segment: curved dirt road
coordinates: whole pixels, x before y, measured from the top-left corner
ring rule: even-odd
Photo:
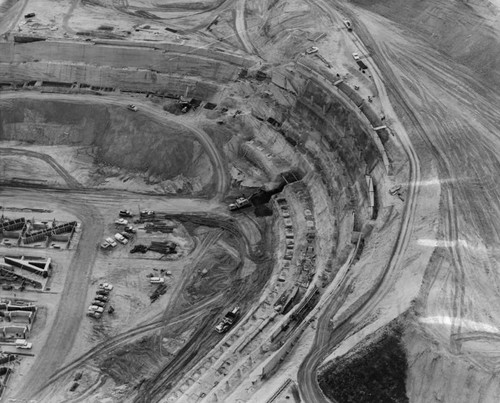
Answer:
[[[368,295],[364,297],[357,309],[347,317],[332,331],[328,329],[332,312],[336,312],[337,301],[333,298],[325,309],[325,313],[318,318],[318,328],[311,351],[306,358],[299,369],[298,380],[300,393],[306,402],[318,402],[329,401],[320,388],[317,377],[316,370],[328,353],[346,337],[358,325],[365,320],[394,284],[390,280],[395,272],[399,269],[406,249],[409,243],[412,232],[414,216],[417,204],[418,192],[418,185],[421,177],[419,159],[406,132],[398,120],[393,110],[381,79],[381,73],[373,63],[367,62],[372,72],[386,115],[391,117],[394,122],[394,128],[397,133],[410,162],[410,170],[408,192],[402,224],[388,264]],[[320,8],[329,13],[333,21],[341,24],[340,20],[324,1],[314,0]]]
[[[44,161],[52,167],[59,175],[65,181],[69,188],[75,189],[82,188],[82,185],[71,176],[53,157],[46,154],[40,153],[34,151],[14,148],[0,148],[0,155],[16,155],[27,156],[32,158],[36,158]]]
[[[186,122],[183,116],[175,116],[159,110],[139,100],[134,100],[134,102],[139,108],[139,112],[135,112],[129,111],[129,113],[145,113],[161,124],[168,121],[174,122],[194,133],[210,157],[216,177],[214,180],[216,184],[216,194],[213,200],[218,201],[222,200],[224,194],[229,184],[228,176],[224,161],[219,150],[207,133],[193,124]],[[96,96],[79,94],[75,96],[65,94],[29,93],[13,93],[2,93],[0,99],[27,98],[34,99],[61,100],[76,103],[85,103],[114,105],[121,105],[125,109],[131,100],[124,100],[118,96]]]

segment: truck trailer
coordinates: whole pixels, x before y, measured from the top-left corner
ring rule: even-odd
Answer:
[[[227,312],[223,319],[216,325],[215,330],[219,333],[224,333],[228,331],[236,322],[238,319],[240,315],[240,307],[236,307],[231,310],[231,311]]]

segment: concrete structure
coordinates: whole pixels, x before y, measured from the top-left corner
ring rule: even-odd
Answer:
[[[48,277],[51,263],[51,257],[47,258],[45,261],[41,260],[25,260],[22,256],[20,259],[6,256],[5,255],[4,260],[6,264],[26,270],[32,273],[39,275],[43,277]]]

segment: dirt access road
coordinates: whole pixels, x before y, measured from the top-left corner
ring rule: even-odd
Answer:
[[[153,120],[160,124],[166,124],[169,120],[180,125],[192,132],[208,154],[213,166],[216,177],[214,179],[216,186],[216,194],[213,199],[215,201],[220,201],[229,185],[228,174],[222,157],[220,152],[208,134],[187,119],[185,115],[177,116],[165,112],[160,109],[138,99],[125,99],[117,95],[96,96],[77,94],[79,95],[56,94],[38,93],[6,92],[1,94],[0,100],[5,100],[17,98],[76,102],[85,104],[120,105],[126,110],[127,105],[133,102],[139,108],[139,112],[127,111],[130,113],[144,114]]]
[[[400,122],[392,107],[383,83],[381,73],[370,60],[366,60],[375,82],[386,116],[390,117],[393,124],[393,129],[397,134],[410,163],[410,172],[407,197],[402,224],[389,261],[381,275],[374,284],[368,295],[364,295],[357,308],[341,321],[335,329],[330,330],[329,326],[331,317],[338,309],[338,300],[333,296],[318,320],[318,326],[313,345],[310,352],[300,367],[298,375],[299,388],[301,395],[305,401],[316,402],[328,401],[320,388],[317,377],[317,369],[327,355],[356,327],[369,318],[371,312],[377,308],[377,304],[381,302],[393,285],[397,271],[401,269],[404,255],[409,245],[412,233],[416,207],[418,202],[418,185],[421,179],[420,164],[418,156],[406,131]],[[310,4],[315,4],[329,16],[334,26],[342,26],[342,20],[337,13],[329,4],[320,0],[311,0]],[[347,43],[353,43],[351,34],[346,33],[344,38]]]
[[[78,247],[71,261],[61,297],[59,307],[45,344],[30,370],[23,378],[20,396],[27,398],[43,384],[51,373],[60,367],[73,345],[77,336],[80,322],[83,315],[88,286],[97,252],[96,240],[101,239],[103,232],[103,219],[97,210],[84,200],[76,198],[71,199],[62,191],[59,198],[49,192],[43,195],[43,199],[47,202],[53,203],[75,215],[81,223],[82,232]],[[1,188],[0,195],[3,200],[13,204],[20,198],[25,202],[31,202],[35,207],[42,196],[38,191],[19,191],[6,188]]]
[[[433,165],[437,167],[439,176],[436,180],[443,189],[440,225],[441,240],[430,242],[429,247],[438,247],[439,260],[428,268],[421,293],[420,329],[425,335],[422,342],[410,343],[408,393],[411,400],[428,401],[436,396],[443,396],[443,401],[472,401],[476,398],[464,394],[456,384],[474,384],[483,401],[497,401],[498,386],[490,372],[498,369],[498,353],[483,354],[492,349],[496,342],[488,335],[498,331],[500,324],[500,313],[490,301],[498,301],[498,274],[496,252],[500,236],[500,224],[490,216],[500,209],[500,188],[495,178],[500,174],[500,162],[496,151],[500,147],[497,129],[500,125],[500,114],[497,107],[500,97],[494,86],[488,86],[478,80],[473,73],[409,34],[401,31],[388,20],[344,2],[335,2],[335,6],[354,23],[354,34],[361,39],[355,43],[368,58],[369,68],[373,71],[375,80],[381,97],[384,88],[411,136],[411,140],[421,159],[425,159],[427,168]],[[306,401],[319,401],[320,392],[310,378],[309,395],[317,397]],[[399,129],[395,127],[401,143],[406,143]],[[416,239],[417,244],[425,244],[430,240]],[[438,343],[429,346],[429,338]],[[421,181],[417,186],[426,186],[426,181]],[[342,333],[334,338],[341,342]],[[386,113],[388,104],[383,102]],[[385,86],[378,85],[381,79]]]
[[[28,398],[33,396],[41,387],[47,383],[48,379],[56,370],[60,369],[71,349],[78,333],[79,325],[84,313],[85,300],[94,262],[98,249],[97,243],[102,237],[104,229],[103,220],[96,207],[92,203],[92,196],[84,191],[73,193],[66,191],[25,191],[3,188],[2,195],[4,200],[11,200],[11,204],[15,204],[17,197],[36,205],[36,201],[41,197],[48,201],[62,205],[66,209],[74,214],[82,222],[82,236],[75,254],[72,260],[57,314],[45,345],[28,374],[24,377],[18,398]],[[206,133],[194,126],[185,123],[182,119],[174,118],[176,122],[191,130],[197,137],[209,154],[217,176],[216,181],[217,192],[214,201],[222,199],[228,184],[227,176],[222,159],[217,148]],[[1,99],[22,97],[43,99],[76,101],[75,97],[66,95],[28,94],[9,93],[2,95]],[[77,100],[89,103],[114,104],[119,104],[126,108],[127,102],[113,97],[96,97],[79,95]],[[146,104],[135,102],[141,109],[141,113],[145,113],[161,123],[168,119],[164,114]],[[121,192],[112,192],[107,194],[106,203],[119,206],[130,198],[122,195],[116,198],[111,197]]]
[[[497,250],[500,239],[500,223],[495,218],[500,208],[500,185],[496,179],[500,173],[498,128],[500,124],[500,89],[497,83],[481,82],[475,73],[416,39],[402,35],[395,35],[387,21],[356,7],[352,16],[359,36],[371,50],[373,59],[384,73],[389,92],[413,128],[414,143],[419,143],[419,153],[438,167],[439,179],[443,188],[439,223],[441,238],[438,242],[439,263],[429,267],[421,294],[421,310],[419,323],[427,341],[431,338],[432,342],[409,344],[411,363],[408,384],[414,386],[407,391],[410,399],[425,401],[430,396],[445,396],[448,401],[498,401],[499,388],[492,374],[498,370],[498,348],[488,333],[495,335],[500,327],[500,312],[497,308],[499,275]],[[454,385],[467,383],[476,385],[474,395],[466,395]],[[455,342],[462,338],[462,334],[475,335],[474,340],[468,339],[464,344]],[[418,378],[427,382],[415,382]]]

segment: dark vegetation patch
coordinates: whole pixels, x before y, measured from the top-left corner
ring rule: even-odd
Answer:
[[[365,403],[408,402],[405,385],[407,368],[406,354],[401,341],[403,327],[399,324],[390,325],[377,340],[368,346],[348,356],[341,357],[333,361],[328,368],[319,378],[320,385],[325,394],[331,399],[341,403],[347,402],[358,403]]]

